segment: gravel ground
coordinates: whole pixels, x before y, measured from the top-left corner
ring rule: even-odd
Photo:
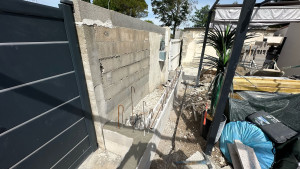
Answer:
[[[205,146],[206,141],[200,134],[200,114],[205,108],[205,103],[211,104],[207,96],[207,90],[211,80],[213,79],[213,76],[209,74],[205,75],[201,79],[202,86],[198,88],[194,88],[190,86],[188,86],[182,114],[181,115],[177,128],[177,131],[175,139],[175,148],[172,152],[172,139],[176,124],[176,120],[180,113],[180,105],[182,102],[184,91],[183,85],[179,85],[181,86],[178,93],[178,98],[174,102],[174,109],[171,113],[165,129],[162,135],[166,137],[160,141],[154,159],[151,164],[151,169],[183,168],[183,166],[176,166],[172,163],[176,161],[181,161],[185,160],[191,156],[197,151],[202,152]],[[217,143],[213,149],[212,155],[210,156],[211,162],[215,164],[216,168],[224,167],[228,165],[225,160],[221,152]],[[197,113],[197,121],[196,121],[192,110],[193,104],[195,108]]]
[[[158,102],[164,91],[164,87],[163,86],[159,86],[159,87],[155,89],[155,90],[144,97],[134,108],[134,114],[141,114],[143,111],[143,101],[146,101],[146,105],[144,106],[145,112],[147,112],[148,115],[149,110],[154,108],[155,106]]]

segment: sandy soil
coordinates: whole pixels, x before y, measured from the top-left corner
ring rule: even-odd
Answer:
[[[174,102],[174,110],[170,114],[169,120],[163,134],[163,138],[160,142],[157,149],[154,159],[151,164],[151,169],[181,168],[184,168],[181,166],[177,166],[171,163],[176,161],[180,161],[185,160],[199,150],[200,153],[205,147],[206,141],[200,134],[200,114],[205,108],[205,104],[207,101],[206,95],[207,89],[209,85],[205,84],[203,85],[205,86],[195,89],[191,86],[187,86],[186,96],[185,101],[183,104],[183,110],[181,115],[179,118],[175,140],[175,147],[172,151],[172,137],[175,130],[176,125],[176,121],[180,113],[180,107],[184,94],[184,85],[181,85],[178,94],[178,98]],[[211,161],[215,164],[218,169],[227,165],[217,143],[213,150],[211,157]],[[191,108],[193,103],[197,103],[196,107],[197,111],[197,121],[195,121],[195,118]],[[209,83],[213,79],[209,76],[210,77],[204,78],[204,83]]]

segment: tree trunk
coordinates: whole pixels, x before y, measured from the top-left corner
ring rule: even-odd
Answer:
[[[176,24],[175,22],[173,29],[173,39],[175,39],[175,34],[177,25]]]

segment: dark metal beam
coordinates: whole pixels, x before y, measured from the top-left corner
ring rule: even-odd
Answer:
[[[218,4],[219,0],[216,0],[212,7],[211,8],[208,13],[208,16],[206,24],[205,34],[203,43],[202,47],[202,51],[200,59],[200,63],[199,64],[197,77],[196,81],[196,85],[195,85],[196,87],[200,85],[199,84],[201,72],[204,56],[207,40],[207,37],[208,33],[211,20],[213,12],[214,9],[217,4]]]
[[[230,90],[237,65],[238,65],[239,59],[246,35],[251,18],[254,7],[256,0],[244,0],[236,30],[235,40],[233,45],[230,59],[228,64],[227,69],[225,72],[224,79],[218,100],[212,124],[210,128],[207,140],[205,152],[206,154],[210,155],[213,147],[215,143],[215,140],[224,111],[227,101]]]

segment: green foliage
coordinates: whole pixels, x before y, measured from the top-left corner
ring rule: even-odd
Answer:
[[[211,30],[209,31],[207,39],[207,43],[211,45],[216,51],[218,57],[217,67],[214,67],[219,71],[224,72],[224,69],[227,65],[227,63],[229,59],[230,51],[234,41],[236,30],[235,28],[232,28],[232,25],[228,25],[222,30],[220,26],[216,26]]]
[[[154,24],[153,21],[149,20],[144,20],[144,21],[149,23]]]
[[[207,5],[203,7],[199,10],[200,9],[196,9],[195,14],[192,18],[191,20],[194,24],[194,27],[205,27],[206,21],[207,23],[208,13],[210,9],[210,7],[211,6]]]
[[[237,30],[231,26],[233,25],[227,25],[223,30],[220,26],[216,26],[208,32],[207,43],[211,45],[216,51],[218,58],[211,56],[206,56],[205,59],[209,61],[204,63],[204,65],[209,66],[211,67],[209,68],[216,68],[217,70],[216,75],[214,79],[209,88],[209,92],[210,90],[212,95],[211,104],[211,113],[214,113],[215,105],[216,107],[217,102],[216,102],[219,95],[223,80],[225,70],[227,66],[227,64],[230,58],[231,50],[232,47],[234,42],[236,31]],[[246,39],[252,38],[254,36],[250,35],[246,35]]]
[[[191,8],[192,3],[187,0],[151,0],[152,9],[154,14],[158,16],[155,18],[158,18],[163,23],[162,26],[171,26],[173,30],[173,37],[175,34],[176,29],[182,22],[187,20],[188,15],[191,11],[190,6]]]
[[[147,12],[148,7],[147,2],[146,4],[145,0],[93,0],[93,4],[112,10],[134,17],[140,18],[142,17],[146,17],[148,14],[148,10]]]
[[[235,28],[232,28],[232,25],[227,25],[223,30],[220,26],[216,26],[211,30],[209,31],[207,39],[207,43],[211,45],[216,51],[218,58],[211,56],[207,56],[204,58],[208,60],[205,64],[206,66],[210,66],[212,68],[216,68],[217,72],[215,77],[209,88],[209,92],[210,90],[212,95],[211,102],[211,113],[214,113],[214,110],[216,106],[223,80],[224,73],[229,59],[230,57],[231,48],[233,44],[235,36],[236,30]]]

